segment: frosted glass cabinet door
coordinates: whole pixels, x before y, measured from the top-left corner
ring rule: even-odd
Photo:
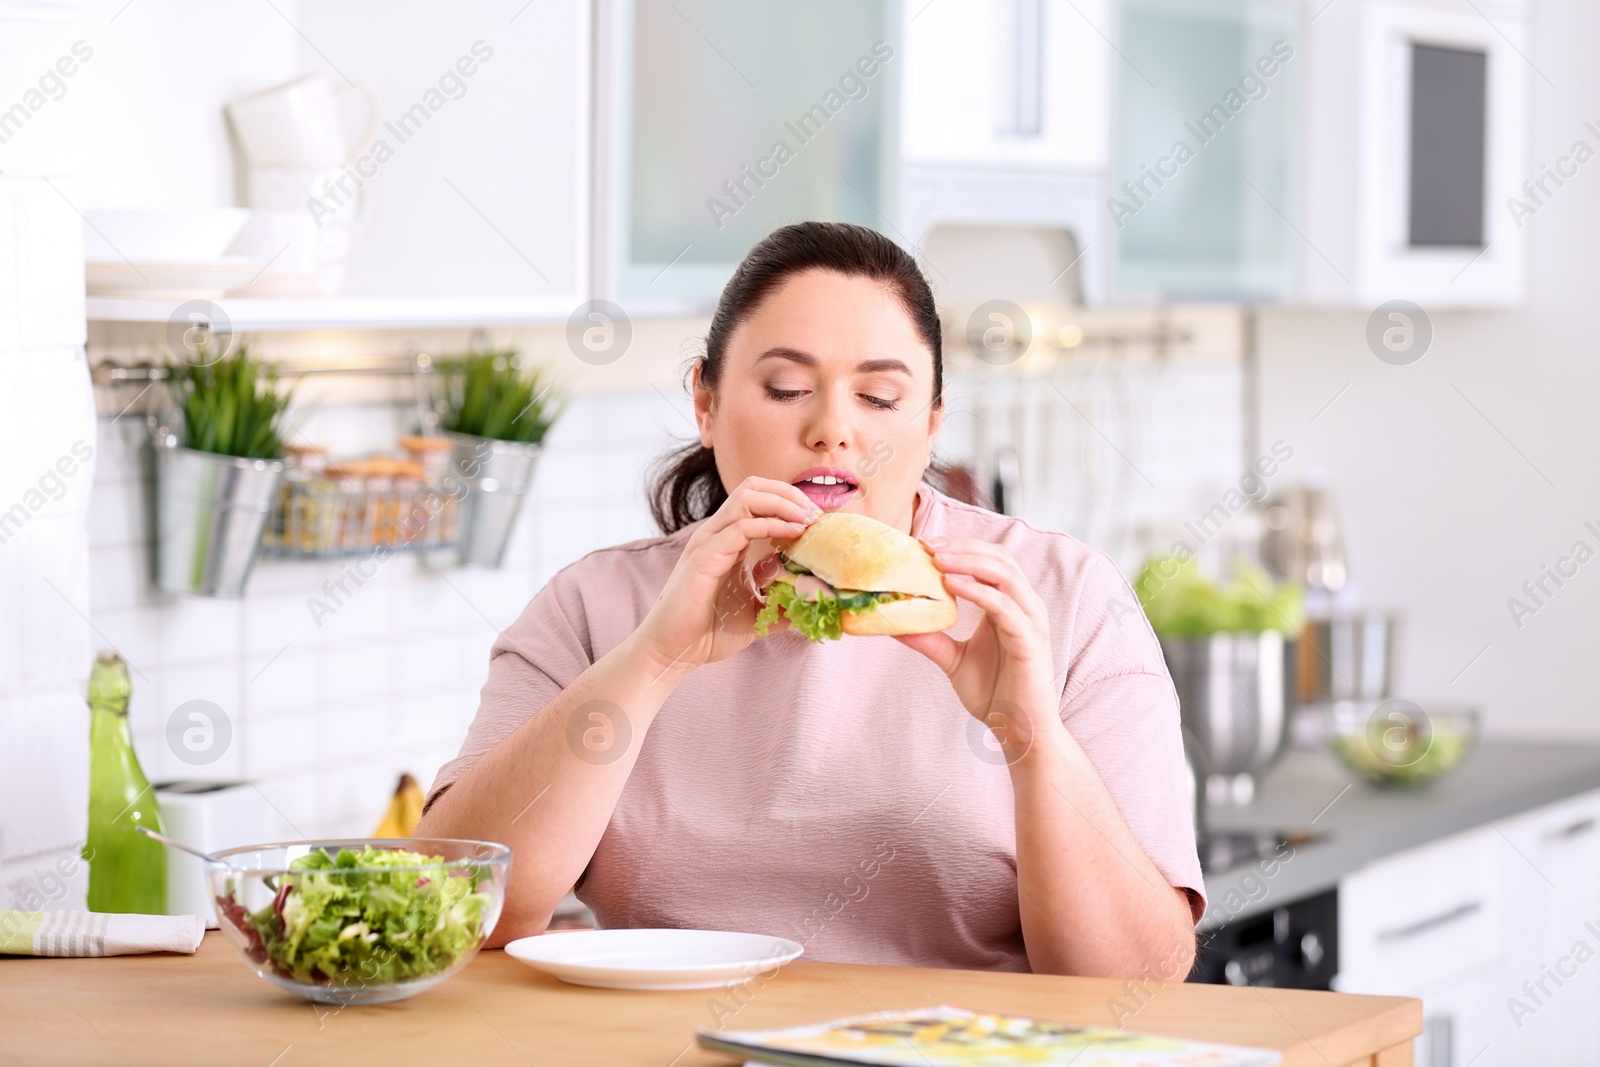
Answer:
[[[892,217],[893,118],[903,63],[898,41],[899,5],[893,0],[809,0],[805,5],[761,0],[615,0],[611,71],[612,166],[608,170],[606,243],[616,293],[630,299],[710,299],[749,247],[776,226],[802,219],[848,221],[887,231]]]
[[[1256,0],[1122,0],[1119,27],[1118,120],[1115,124],[1110,212],[1117,245],[1116,290],[1127,296],[1270,298],[1286,294],[1292,287],[1297,237],[1286,220],[1294,217],[1292,119],[1303,59],[1296,41],[1296,15],[1293,7]]]

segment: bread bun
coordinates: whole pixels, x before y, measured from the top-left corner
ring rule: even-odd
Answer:
[[[957,605],[953,599],[914,598],[877,604],[873,610],[865,612],[845,611],[841,613],[841,628],[844,633],[856,636],[893,635],[908,635],[943,631],[954,625],[957,620]]]
[[[802,535],[791,542],[774,542],[786,557],[838,590],[905,593],[909,599],[878,604],[870,612],[842,612],[841,627],[845,633],[858,636],[915,634],[945,630],[957,621],[957,606],[931,556],[916,539],[874,519],[857,513],[822,514]]]
[[[928,553],[917,540],[877,520],[854,513],[825,513],[792,542],[774,542],[786,557],[838,589],[875,592],[896,592],[939,599],[950,599],[942,577]]]

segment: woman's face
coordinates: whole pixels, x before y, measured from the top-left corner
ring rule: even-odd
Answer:
[[[863,513],[909,533],[917,487],[929,463],[941,415],[933,403],[933,358],[894,290],[875,280],[823,270],[811,270],[792,276],[762,302],[729,338],[720,380],[714,395],[695,378],[695,404],[702,445],[714,448],[719,475],[730,489],[750,475],[793,483],[823,510]]]

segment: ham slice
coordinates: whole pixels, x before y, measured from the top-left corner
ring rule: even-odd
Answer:
[[[817,599],[819,594],[824,594],[831,597],[834,593],[832,587],[821,579],[811,574],[795,574],[793,579],[797,594],[800,598],[808,601]]]

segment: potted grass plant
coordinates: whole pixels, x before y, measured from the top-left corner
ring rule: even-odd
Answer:
[[[182,432],[163,434],[157,441],[158,586],[166,592],[228,597],[240,596],[260,547],[263,529],[276,499],[283,470],[283,425],[289,396],[279,388],[275,373],[242,347],[235,353],[210,361],[202,349],[196,361],[175,361],[168,368],[170,390]]]
[[[440,371],[445,391],[445,412],[440,425],[452,442],[452,468],[463,492],[457,562],[466,565],[499,568],[546,437],[565,403],[543,369],[525,366],[517,352],[507,350],[476,353],[443,362]]]

